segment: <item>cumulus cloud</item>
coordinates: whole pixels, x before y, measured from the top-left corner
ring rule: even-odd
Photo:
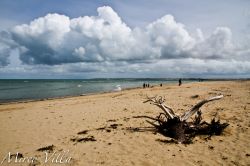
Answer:
[[[200,40],[201,41],[197,43],[191,53],[192,53],[193,57],[198,57],[202,56],[203,59],[215,59],[226,58],[230,58],[232,57],[232,53],[236,53],[236,49],[232,43],[232,33],[230,29],[226,27],[217,27],[215,30],[208,38]]]
[[[8,66],[10,53],[14,49],[18,50],[20,60],[24,65],[20,67],[5,69],[5,72],[17,70],[30,73],[42,70],[46,73],[110,73],[115,72],[120,73],[141,73],[157,75],[164,67],[166,76],[177,73],[181,74],[236,73],[245,73],[249,72],[250,48],[236,46],[233,42],[233,36],[229,27],[218,27],[210,34],[203,34],[202,29],[197,29],[195,34],[191,34],[187,29],[184,24],[177,22],[172,15],[166,15],[141,28],[131,28],[124,23],[117,13],[109,6],[98,7],[96,16],[86,16],[74,18],[59,14],[47,14],[46,16],[38,18],[26,24],[16,26],[8,32],[0,32],[0,66]]]
[[[189,51],[193,48],[195,43],[195,39],[191,37],[185,28],[184,25],[175,21],[173,16],[169,15],[166,15],[160,19],[148,25],[147,28],[146,32],[149,37],[151,42],[151,46],[158,48],[160,50],[159,55],[159,57],[164,58],[178,58],[188,56],[184,53]]]
[[[70,19],[67,16],[55,14],[49,14],[44,17],[39,18],[33,21],[28,25],[26,24],[15,27],[12,31],[13,39],[22,46],[26,48],[26,51],[21,54],[20,58],[24,63],[31,64],[59,64],[63,63],[86,62],[109,61],[125,59],[126,60],[133,56],[129,52],[133,42],[133,37],[131,34],[131,29],[124,24],[118,15],[109,7],[100,7],[98,10],[98,16],[94,16],[90,17],[88,16]]]
[[[52,65],[68,63],[89,62],[112,62],[116,61],[139,62],[152,61],[162,59],[196,58],[198,59],[231,58],[235,49],[232,43],[232,34],[229,28],[223,27],[216,28],[214,32],[205,39],[201,30],[197,29],[197,36],[191,36],[183,24],[177,22],[172,15],[166,15],[143,28],[136,28],[132,29],[126,25],[115,11],[111,7],[105,6],[97,8],[98,16],[87,16],[70,19],[68,16],[57,14],[48,14],[44,17],[37,18],[28,24],[18,25],[11,30],[12,39],[19,45],[21,61],[26,64],[43,64]],[[1,52],[5,52],[5,57],[7,57],[7,46],[2,45]],[[6,64],[6,58],[0,62]]]

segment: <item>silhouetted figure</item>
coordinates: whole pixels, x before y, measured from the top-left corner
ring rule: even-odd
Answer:
[[[145,82],[144,84],[143,82],[143,88],[147,87],[146,86]]]
[[[162,83],[161,82],[160,87],[162,87]]]
[[[180,78],[179,80],[179,86],[183,85],[182,84],[182,80]]]

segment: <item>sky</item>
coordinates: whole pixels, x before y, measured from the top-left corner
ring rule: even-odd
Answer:
[[[208,1],[192,0],[109,0],[73,0],[0,0],[0,79],[17,78],[123,78],[177,78],[181,77],[224,78],[250,78],[250,0],[212,0]]]

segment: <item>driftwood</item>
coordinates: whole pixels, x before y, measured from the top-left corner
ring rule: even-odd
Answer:
[[[151,102],[150,103],[159,107],[163,111],[157,117],[143,116],[136,116],[133,118],[144,118],[149,119],[152,121],[147,120],[147,122],[154,126],[157,131],[162,134],[166,136],[171,137],[179,143],[191,143],[193,138],[197,135],[207,135],[210,137],[213,135],[220,135],[225,128],[230,124],[224,123],[221,124],[219,119],[213,118],[210,123],[202,121],[202,113],[200,109],[203,105],[209,102],[223,98],[223,95],[218,96],[203,100],[193,106],[190,110],[186,111],[183,115],[179,116],[174,113],[173,109],[163,103],[166,101],[161,97],[157,97],[157,96],[149,98],[148,96],[147,100],[143,103]],[[190,117],[195,114],[196,114],[194,119],[192,121],[188,121]]]

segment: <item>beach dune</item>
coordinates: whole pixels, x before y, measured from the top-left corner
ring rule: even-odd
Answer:
[[[181,86],[171,85],[156,86],[152,88],[143,89],[141,88],[108,93],[51,100],[4,104],[0,105],[0,162],[4,165],[55,165],[59,163],[66,165],[106,165],[110,166],[121,165],[139,165],[143,166],[160,165],[164,166],[169,165],[250,165],[250,81],[212,81],[208,82],[185,83]],[[226,122],[230,124],[225,130],[221,136],[214,136],[207,140],[202,137],[195,137],[193,144],[188,145],[169,143],[165,142],[171,138],[168,138],[155,132],[147,131],[140,132],[135,129],[142,127],[151,127],[144,119],[136,119],[132,116],[145,115],[155,117],[161,110],[155,106],[143,102],[147,96],[153,96],[157,95],[165,97],[167,105],[173,108],[177,114],[181,114],[203,99],[221,94],[225,96],[223,99],[206,104],[201,108],[204,120],[209,121],[217,112],[222,122]]]

